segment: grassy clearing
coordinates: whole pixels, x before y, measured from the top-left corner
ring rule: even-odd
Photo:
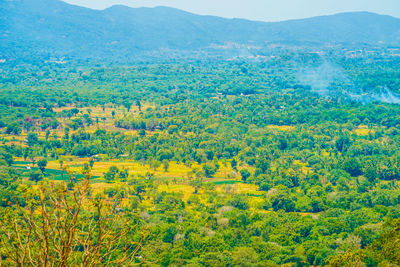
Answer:
[[[194,163],[189,167],[181,163],[175,162],[170,162],[168,170],[166,172],[162,165],[157,168],[153,168],[148,164],[144,164],[140,162],[129,160],[102,160],[100,161],[95,161],[91,173],[92,176],[97,179],[103,177],[105,173],[109,170],[111,166],[116,166],[119,170],[127,169],[130,176],[133,177],[146,177],[151,176],[161,181],[166,182],[180,183],[187,184],[188,179],[195,176],[195,172],[202,170],[202,165]],[[60,160],[56,160],[48,161],[46,168],[50,174],[53,174],[55,179],[65,180],[63,168],[66,168],[80,178],[85,163],[89,163],[90,158],[81,158],[74,156],[61,156]],[[216,185],[231,184],[237,181],[231,178],[237,178],[238,174],[234,171],[230,165],[219,162],[220,167],[217,173],[211,178],[206,179],[207,182],[215,183]],[[21,158],[15,158],[15,166],[21,170],[33,169],[32,161]]]
[[[291,131],[295,129],[296,128],[292,126],[282,125],[268,125],[267,128],[272,129],[283,131]]]
[[[192,186],[180,184],[176,185],[159,185],[157,191],[160,193],[164,192],[169,193],[181,193],[183,198],[182,200],[186,202],[195,191],[195,188]]]
[[[259,187],[255,185],[251,184],[237,183],[234,185],[234,189],[236,193],[241,194],[257,195],[261,195],[265,193],[263,191],[259,191]]]
[[[359,136],[367,136],[367,135],[375,133],[375,130],[371,129],[366,125],[359,125],[357,128],[352,131],[355,134]]]

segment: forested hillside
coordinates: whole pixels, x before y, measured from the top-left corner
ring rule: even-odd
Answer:
[[[211,50],[219,56],[233,51],[242,50],[249,54],[264,55],[264,47],[277,45],[300,47],[336,45],[377,45],[384,46],[400,44],[400,20],[393,17],[364,12],[346,13],[305,19],[271,23],[197,15],[171,8],[164,7],[135,9],[123,6],[116,6],[103,10],[94,10],[68,4],[59,0],[9,0],[0,2],[0,57],[10,60],[24,59],[30,60],[55,58],[59,60],[63,58],[102,60],[107,62],[140,60],[178,58],[184,57],[184,52],[198,58],[205,58]]]

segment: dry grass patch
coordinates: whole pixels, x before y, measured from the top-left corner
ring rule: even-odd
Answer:
[[[184,185],[180,184],[182,185],[161,185],[159,186],[157,191],[159,192],[174,193],[182,193],[183,197],[183,199],[182,200],[186,202],[194,192],[195,190],[195,188],[191,186],[187,185]]]
[[[358,125],[358,128],[353,130],[353,134],[354,133],[359,136],[367,136],[367,135],[375,133],[376,132],[372,129],[369,129],[368,126],[364,125],[360,125],[359,127]]]
[[[374,130],[370,129],[357,129],[353,130],[354,133],[359,136],[366,136],[375,132]]]
[[[292,126],[282,125],[268,125],[267,128],[272,129],[274,129],[284,131],[290,131],[295,129],[296,128]]]
[[[70,110],[76,108],[73,106],[68,106],[66,107],[61,107],[53,108],[53,112],[57,112],[55,113],[61,112],[66,110]]]
[[[95,183],[91,184],[91,188],[94,195],[99,194],[105,193],[104,192],[105,190],[113,188],[117,188],[121,186],[123,184],[119,183],[110,183],[98,182],[100,183]]]

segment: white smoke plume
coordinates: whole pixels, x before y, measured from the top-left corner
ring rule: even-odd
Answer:
[[[377,91],[368,91],[360,90],[354,83],[345,73],[341,66],[325,61],[318,66],[305,66],[299,67],[296,76],[297,80],[303,85],[311,87],[312,90],[323,96],[328,96],[337,97],[342,96],[362,103],[381,102],[393,104],[400,104],[400,95],[393,92],[385,86],[383,86]]]

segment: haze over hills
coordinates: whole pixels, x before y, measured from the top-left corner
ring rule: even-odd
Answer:
[[[58,0],[5,0],[0,3],[0,57],[13,58],[35,55],[44,56],[68,56],[84,58],[121,58],[146,52],[167,49],[185,51],[202,49],[229,44],[233,44],[261,47],[273,43],[291,43],[313,45],[347,44],[396,45],[400,44],[400,19],[388,16],[364,12],[348,13],[297,20],[270,23],[236,19],[226,19],[218,17],[197,15],[168,7],[146,8],[131,8],[123,6],[116,6],[103,10],[94,10],[68,4]]]

